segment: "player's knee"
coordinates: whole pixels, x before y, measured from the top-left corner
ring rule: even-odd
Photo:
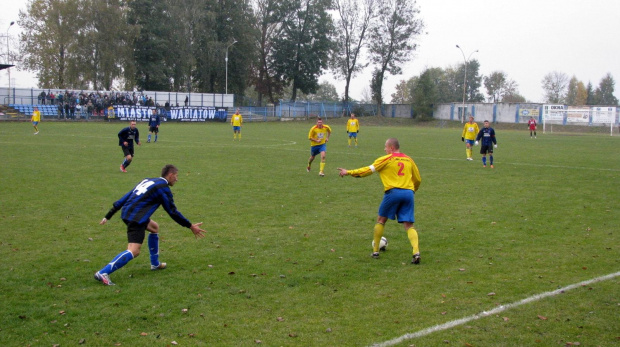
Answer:
[[[158,233],[159,229],[159,224],[154,221],[151,220],[148,225],[147,228],[147,230],[151,233]]]

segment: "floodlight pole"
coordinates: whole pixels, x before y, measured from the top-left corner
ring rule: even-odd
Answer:
[[[469,58],[465,58],[465,54],[461,47],[457,44],[456,46],[461,52],[463,56],[464,62],[464,77],[463,94],[461,122],[464,123],[465,115],[465,105],[466,89],[466,85],[467,67],[469,59],[474,53],[478,52],[478,50],[473,51],[468,57]]]
[[[226,75],[225,90],[226,94],[228,94],[227,90],[228,82],[228,51],[230,47],[236,43],[237,43],[237,41],[233,39],[233,42],[227,46],[226,51],[225,61],[226,63]]]
[[[10,65],[10,61],[9,62],[10,57],[9,40],[9,32],[10,28],[16,23],[13,21],[11,21],[8,28],[7,27],[6,37],[7,45],[6,43],[7,49],[7,64]],[[11,101],[11,83],[10,70],[10,66],[7,68],[8,78],[8,102],[10,105]]]

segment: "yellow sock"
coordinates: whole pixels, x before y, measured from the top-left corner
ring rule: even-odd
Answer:
[[[356,137],[355,139],[355,146],[359,145],[358,144],[358,141]]]
[[[413,254],[419,253],[419,249],[418,234],[416,230],[412,227],[407,230],[408,237],[412,246],[413,250]]]
[[[376,223],[374,227],[374,233],[373,237],[374,243],[373,252],[379,252],[381,237],[383,236],[384,230],[384,225],[380,223]]]
[[[348,140],[348,144],[350,147],[351,143],[351,138],[349,138]]]
[[[471,153],[470,155],[471,149],[466,149],[466,157],[469,158],[471,157]]]
[[[321,162],[320,165],[320,172],[324,172],[325,163],[323,162]]]

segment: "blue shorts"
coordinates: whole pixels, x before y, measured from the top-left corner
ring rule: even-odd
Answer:
[[[384,197],[378,211],[378,215],[382,217],[386,217],[392,220],[397,218],[399,223],[408,222],[414,223],[414,193],[412,190],[406,189],[393,188],[385,192]]]
[[[468,145],[473,146],[475,145],[475,140],[473,140],[465,139],[466,144],[470,144]]]
[[[38,125],[39,122],[35,121],[34,121],[31,123],[35,126]]]
[[[348,135],[351,139],[351,137],[356,138],[357,136],[357,132],[349,132]]]
[[[241,127],[239,126],[233,126],[233,131],[238,132],[236,131],[240,132],[241,131]]]
[[[311,147],[311,156],[313,156],[313,157],[321,153],[322,152],[326,151],[326,145],[324,144],[320,145],[314,146]]]

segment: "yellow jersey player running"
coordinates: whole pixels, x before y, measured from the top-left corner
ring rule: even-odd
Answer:
[[[331,133],[331,128],[327,125],[323,123],[322,119],[318,116],[316,125],[312,127],[309,133],[308,138],[311,142],[311,153],[310,157],[308,161],[307,172],[310,172],[312,163],[316,155],[321,154],[321,161],[320,165],[319,176],[323,177],[324,175],[325,160],[326,154],[326,144],[329,140]]]
[[[237,134],[240,141],[241,139],[241,129],[243,122],[243,118],[241,114],[240,115],[240,110],[241,109],[237,108],[236,113],[232,115],[231,120],[231,124],[233,127],[233,140],[236,140],[237,136]]]
[[[466,160],[473,161],[472,154],[472,147],[474,143],[479,130],[478,124],[474,122],[474,117],[470,114],[469,120],[465,125],[462,134],[462,141],[466,143]]]
[[[354,113],[351,113],[350,118],[347,122],[347,126],[346,130],[348,135],[348,146],[351,147],[351,142],[353,137],[355,143],[355,147],[359,146],[358,145],[357,135],[359,132],[360,126],[359,121],[356,117]]]
[[[420,256],[418,234],[414,227],[414,196],[421,182],[421,177],[415,162],[408,156],[400,152],[398,139],[392,137],[386,141],[384,149],[387,155],[377,158],[372,165],[353,170],[338,168],[340,177],[346,176],[361,177],[368,176],[377,171],[384,186],[384,197],[379,209],[373,237],[374,240],[372,258],[379,258],[380,241],[384,231],[384,226],[388,218],[393,220],[397,218],[398,222],[403,224],[413,250],[412,264],[420,264]]]
[[[40,119],[41,117],[40,112],[37,107],[34,107],[34,110],[31,117],[31,122],[33,126],[35,131],[34,135],[38,134],[39,133],[38,126],[39,121],[40,123]]]

